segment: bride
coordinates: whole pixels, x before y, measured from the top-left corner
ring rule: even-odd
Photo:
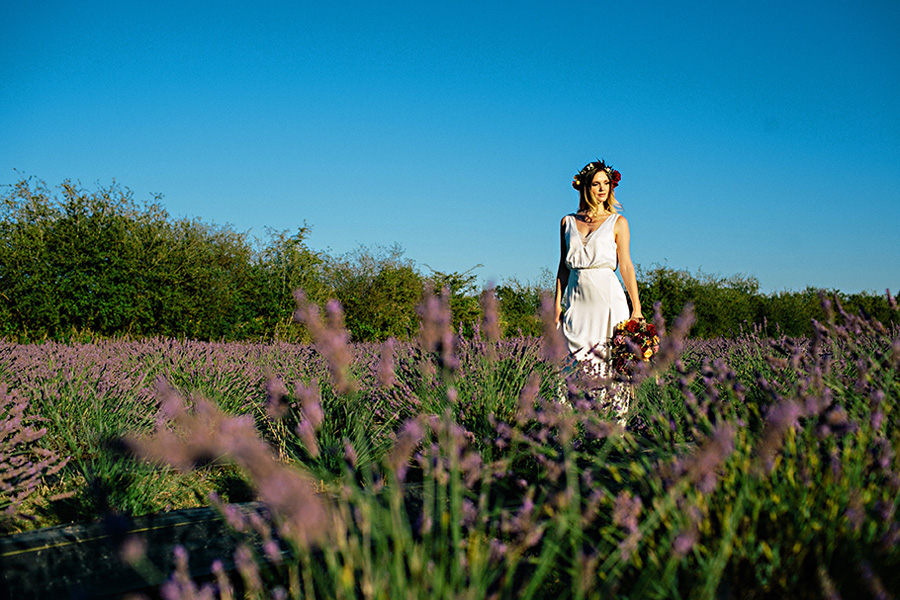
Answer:
[[[588,163],[575,177],[571,185],[579,192],[579,207],[576,213],[564,216],[560,224],[560,259],[556,278],[555,311],[557,325],[561,325],[570,353],[593,372],[602,377],[610,376],[605,346],[618,323],[629,319],[628,305],[622,286],[614,272],[618,268],[632,305],[630,319],[643,320],[634,267],[629,251],[630,233],[627,219],[617,213],[621,206],[616,200],[614,191],[621,179],[621,174],[603,161]]]

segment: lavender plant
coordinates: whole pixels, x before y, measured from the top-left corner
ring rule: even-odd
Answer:
[[[46,428],[37,427],[38,421],[30,411],[27,401],[14,391],[10,391],[5,385],[0,384],[0,525],[16,517],[21,506],[26,499],[37,492],[44,483],[45,479],[53,476],[66,466],[67,460],[40,444],[47,431]]]
[[[815,324],[812,338],[767,337],[762,330],[750,330],[726,339],[687,341],[692,318],[686,313],[667,330],[655,363],[641,366],[630,381],[636,395],[624,429],[608,414],[606,398],[622,389],[623,381],[587,379],[559,364],[564,352],[549,323],[546,339],[499,340],[489,297],[484,300],[482,326],[467,340],[450,330],[446,298],[431,295],[422,304],[420,336],[416,343],[348,344],[337,304],[329,305],[325,318],[301,298],[297,310],[315,340],[313,345],[200,345],[159,340],[132,346],[106,368],[135,374],[130,384],[111,387],[127,401],[115,406],[90,394],[104,375],[78,375],[70,380],[45,365],[68,360],[65,347],[37,362],[10,358],[22,349],[0,346],[0,370],[21,394],[37,388],[66,398],[82,396],[79,412],[125,419],[133,448],[156,464],[155,473],[239,467],[271,510],[271,520],[242,513],[215,499],[238,536],[248,536],[235,557],[238,571],[202,588],[179,571],[166,588],[169,597],[214,596],[292,598],[512,598],[828,597],[884,594],[897,589],[900,481],[896,400],[900,395],[900,330],[825,302],[826,321]],[[47,433],[64,439],[64,419],[57,419]],[[155,393],[151,384],[159,378],[172,383]]]

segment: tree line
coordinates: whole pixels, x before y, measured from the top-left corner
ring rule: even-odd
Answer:
[[[68,180],[53,190],[42,182],[24,179],[5,187],[0,199],[0,338],[24,341],[73,339],[82,336],[173,337],[206,340],[305,340],[304,330],[293,322],[294,290],[303,289],[308,299],[321,304],[334,297],[343,305],[346,324],[355,341],[377,341],[391,337],[406,339],[416,336],[418,323],[417,307],[426,289],[448,290],[455,329],[472,336],[481,318],[481,297],[484,292],[474,268],[456,272],[423,271],[397,247],[367,248],[336,256],[309,247],[307,225],[293,231],[269,229],[263,239],[253,239],[230,226],[170,216],[159,199],[138,203],[128,189],[116,184],[90,191]],[[719,277],[656,266],[639,270],[639,289],[646,314],[657,301],[667,322],[679,315],[686,304],[692,303],[697,319],[691,334],[700,337],[724,336],[755,323],[771,334],[809,335],[812,319],[825,319],[818,289],[762,294],[754,276]],[[495,286],[503,335],[539,335],[541,298],[551,283],[524,283],[511,278]],[[870,293],[844,294],[831,290],[849,312],[862,311],[887,323],[895,317],[885,296]]]

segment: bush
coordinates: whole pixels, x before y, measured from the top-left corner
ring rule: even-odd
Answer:
[[[308,225],[294,231],[269,229],[264,239],[251,241],[230,227],[207,224],[198,219],[172,219],[156,198],[147,203],[136,203],[130,191],[115,184],[89,192],[66,180],[55,192],[42,183],[24,180],[8,187],[0,201],[0,337],[23,340],[90,340],[93,336],[138,338],[157,335],[208,340],[309,340],[308,332],[293,323],[293,290],[303,289],[308,299],[320,305],[333,296],[343,304],[348,328],[355,341],[408,340],[417,335],[415,308],[428,285],[437,291],[448,288],[453,330],[472,338],[482,314],[479,304],[480,288],[473,270],[423,274],[399,247],[365,248],[337,257],[307,247]],[[811,335],[811,319],[822,320],[818,289],[761,294],[755,277],[743,275],[724,277],[656,266],[638,273],[638,287],[646,308],[659,301],[664,319],[675,319],[687,304],[692,304],[698,317],[690,335],[705,338],[723,336],[755,324],[771,335]],[[511,278],[497,287],[501,329],[504,336],[536,335],[541,331],[537,314],[541,296],[551,283],[525,284]],[[895,317],[883,297],[866,293],[837,295],[848,310],[888,322]]]
[[[3,199],[3,217],[0,223],[0,288],[4,289],[2,312],[11,317],[5,333],[34,339],[63,337],[83,330],[102,335],[164,335],[211,339],[230,336],[239,312],[241,293],[248,285],[251,250],[243,236],[225,227],[210,226],[198,220],[172,220],[159,203],[138,205],[129,191],[114,184],[90,194],[69,181],[63,183],[57,198],[43,184],[20,181]]]
[[[424,289],[424,280],[411,261],[403,257],[403,251],[397,245],[390,248],[372,250],[361,247],[354,252],[341,257],[328,259],[324,268],[324,278],[329,297],[341,299],[347,327],[354,341],[367,341],[382,340],[392,337],[405,340],[414,336],[417,330],[416,307],[421,299]]]
[[[539,317],[542,296],[545,292],[539,285],[531,284],[524,284],[514,278],[505,281],[495,289],[499,302],[501,330],[504,337],[527,336],[540,336],[543,326]]]

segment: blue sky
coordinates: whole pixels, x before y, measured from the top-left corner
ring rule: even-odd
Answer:
[[[309,246],[339,255],[359,247],[398,244],[424,270],[465,271],[480,263],[479,279],[537,281],[558,262],[558,219],[578,205],[570,177],[589,161],[602,156],[624,175],[617,194],[632,227],[632,258],[645,268],[660,264],[697,273],[756,276],[764,292],[819,287],[848,291],[900,291],[900,3],[889,1],[720,2],[342,2],[79,2],[3,2],[0,20],[0,185],[31,175],[54,186],[70,178],[90,189],[116,181],[145,201],[158,192],[172,216],[197,217],[261,237],[267,227],[292,230],[310,224]]]

